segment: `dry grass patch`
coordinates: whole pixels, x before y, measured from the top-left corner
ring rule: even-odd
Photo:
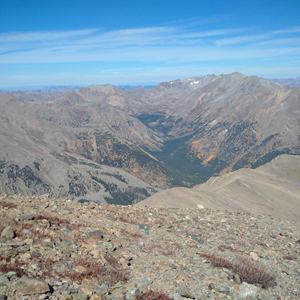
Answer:
[[[284,255],[283,258],[285,260],[297,260],[297,257],[291,254],[287,254],[289,255]]]
[[[11,262],[11,258],[10,257],[6,257],[0,256],[0,261],[4,261],[7,263],[3,264],[0,264],[0,271],[4,273],[5,274],[11,271],[17,273],[18,277],[22,277],[24,275],[28,275],[26,271],[25,271],[29,264],[21,262],[17,259],[14,263]]]
[[[168,256],[176,254],[175,253],[175,251],[173,250],[169,250],[171,249],[160,252],[164,255],[168,255]]]
[[[136,233],[131,233],[126,230],[122,228],[121,230],[120,230],[123,235],[125,235],[130,238],[131,237],[137,239],[135,238],[140,238],[144,237],[140,234]]]
[[[67,226],[71,228],[72,229],[77,229],[81,227],[86,227],[86,225],[81,223],[73,224],[68,221],[69,220],[64,219],[60,219],[60,218],[47,215],[38,215],[34,217],[34,220],[46,220],[52,225],[54,224],[60,226]]]
[[[137,300],[172,300],[167,295],[161,292],[157,292],[150,290],[151,291],[144,292],[139,295],[136,299]]]
[[[229,245],[230,246],[226,245],[223,245],[223,244],[219,246],[218,245],[218,249],[223,252],[227,250],[234,252],[243,252],[243,250],[237,248],[233,248],[233,247]]]
[[[118,260],[114,257],[110,255],[105,255],[104,257],[105,259],[112,267],[116,268],[120,267],[119,266]]]
[[[210,254],[204,253],[199,253],[200,256],[209,259],[214,267],[223,268],[227,268],[231,270],[235,273],[239,275],[241,281],[246,282],[249,284],[257,284],[261,286],[266,289],[270,287],[273,287],[277,285],[276,281],[276,277],[274,273],[265,265],[253,261],[248,258],[240,256],[236,256],[232,258],[227,257],[218,255],[214,253]]]
[[[86,271],[81,273],[77,272],[67,273],[59,275],[62,277],[67,277],[71,280],[81,282],[84,278],[88,279],[97,278],[100,282],[104,280],[107,284],[112,285],[116,284],[120,282],[128,282],[128,273],[125,271],[116,267],[107,268],[94,261],[90,261],[86,259],[79,259],[74,262],[76,266],[80,266],[85,267]]]
[[[121,216],[117,218],[119,219],[119,221],[130,224],[138,225],[139,223],[139,222],[135,220],[130,218],[126,218],[122,216]]]
[[[5,207],[10,209],[13,208],[17,208],[18,206],[17,205],[13,203],[5,202],[1,201],[0,204],[0,206]]]

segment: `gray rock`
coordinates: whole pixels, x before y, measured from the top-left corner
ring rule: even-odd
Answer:
[[[89,232],[88,235],[89,238],[98,239],[102,239],[103,237],[103,232],[99,230],[97,230],[95,231]]]
[[[239,290],[239,294],[241,298],[252,297],[256,297],[257,291],[257,287],[253,285],[249,284],[245,282],[243,282]]]
[[[181,297],[195,299],[194,293],[193,295],[187,286],[185,286],[180,288],[176,291]]]
[[[49,198],[50,194],[47,193],[47,194],[40,195],[40,198],[47,198],[45,199]]]
[[[29,221],[34,219],[35,216],[33,215],[23,215],[22,217],[21,215],[21,220],[25,221]]]
[[[133,288],[127,292],[126,295],[126,299],[131,300],[135,300],[140,294],[140,290],[137,288]]]
[[[42,209],[46,209],[49,205],[48,203],[44,203],[40,205],[41,210]]]
[[[238,274],[234,274],[233,276],[233,280],[237,283],[239,283],[237,284],[241,283],[241,281]]]
[[[149,227],[147,225],[139,224],[139,229],[146,230],[144,231],[149,230]]]
[[[28,279],[26,280],[21,280],[23,281],[18,280],[14,285],[14,289],[21,293],[25,295],[37,294],[41,294],[46,293],[50,291],[50,289],[49,285],[45,282],[40,280],[34,279]]]
[[[78,294],[72,294],[72,299],[75,300],[88,300],[89,296],[88,298],[88,295]]]
[[[51,283],[52,285],[57,286],[61,286],[62,285],[62,281],[59,279],[53,279]]]
[[[0,220],[0,224],[3,225],[8,224],[6,225],[10,225],[14,223],[13,219],[9,217],[4,217],[6,218],[1,218]]]
[[[137,288],[141,288],[151,284],[154,282],[149,278],[145,278],[136,283]]]
[[[105,298],[107,300],[122,300],[125,299],[117,296],[110,295],[106,295]]]
[[[30,230],[24,229],[23,228],[22,232],[24,236],[24,237],[28,238],[32,238],[34,236],[32,232]]]
[[[0,277],[0,287],[3,286],[7,286],[5,285],[9,284],[9,279],[6,277],[8,276],[2,275]]]
[[[286,274],[292,276],[299,276],[300,274],[300,272],[296,269],[289,269],[285,271]]]
[[[68,285],[64,284],[59,286],[58,287],[57,285],[56,290],[61,291],[66,291],[68,289]]]
[[[77,288],[69,288],[68,290],[71,294],[75,294],[79,293],[79,289]]]
[[[3,238],[10,239],[14,238],[15,235],[11,226],[8,226],[2,231],[1,236]]]
[[[22,246],[18,247],[18,252],[21,253],[25,253],[29,251],[30,250],[30,246],[28,245],[24,245],[26,246]]]
[[[20,281],[30,279],[26,276],[24,275],[18,280],[22,280]]]
[[[191,238],[196,241],[200,244],[204,244],[205,241],[203,239],[195,237]]]
[[[5,295],[0,295],[0,300],[7,300],[7,296]]]
[[[181,294],[175,293],[172,297],[172,299],[177,300],[182,300],[183,298],[179,295]]]
[[[217,287],[217,290],[221,293],[227,295],[230,293],[230,288],[226,286],[222,285],[221,285]]]

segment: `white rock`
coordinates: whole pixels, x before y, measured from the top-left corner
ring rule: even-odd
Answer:
[[[257,287],[253,285],[249,284],[245,282],[243,282],[239,290],[239,293],[241,298],[252,297],[256,297],[257,291]]]
[[[251,259],[255,261],[257,261],[259,258],[260,257],[256,254],[258,253],[252,252],[250,254]]]

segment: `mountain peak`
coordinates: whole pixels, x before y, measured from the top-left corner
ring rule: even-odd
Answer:
[[[232,72],[234,73],[229,74],[229,76],[234,77],[236,79],[242,79],[247,77],[247,76],[241,73],[237,72]]]

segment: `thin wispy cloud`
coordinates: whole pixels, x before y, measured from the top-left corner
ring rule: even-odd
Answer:
[[[0,34],[0,43],[12,43],[16,42],[21,43],[35,42],[52,41],[61,41],[65,39],[70,39],[77,38],[89,35],[100,29],[89,29],[87,30],[82,30],[60,31],[49,31],[27,32],[18,32],[6,33]]]
[[[178,71],[177,77],[198,75],[196,70],[210,70],[202,66],[210,64],[222,65],[223,74],[228,70],[242,72],[242,65],[250,65],[256,61],[273,62],[274,66],[282,59],[291,62],[291,68],[296,64],[292,63],[300,57],[300,38],[294,35],[300,27],[291,28],[268,32],[254,33],[248,28],[238,28],[203,30],[181,26],[162,26],[158,27],[137,28],[107,31],[101,28],[96,28],[81,30],[59,31],[15,32],[0,34],[0,64],[2,68],[0,75],[4,77],[3,85],[8,77],[4,69],[9,71],[10,65],[27,64],[49,64],[82,63],[130,64],[141,69],[140,75],[128,73],[126,74],[110,73],[100,70],[101,76],[60,73],[59,77],[50,75],[49,80],[54,81],[58,78],[65,78],[64,81],[77,81],[81,78],[86,81],[90,80],[94,82],[106,78],[113,82],[129,82],[126,78],[132,82],[138,82],[138,78],[145,78],[141,82],[150,82],[156,76],[145,68],[150,65],[169,65],[170,76]],[[30,77],[24,75],[18,78],[22,81],[37,80],[44,77]],[[189,65],[186,69],[177,65]],[[156,66],[154,69],[166,74]],[[182,76],[180,76],[179,68],[182,72]],[[168,78],[168,74],[161,77]]]
[[[290,52],[295,45],[291,39],[284,44],[273,36],[281,32],[296,32],[299,28],[288,29],[270,33],[252,35],[242,34],[247,29],[224,29],[203,31],[193,30],[181,27],[150,27],[146,28],[115,30],[107,32],[102,29],[72,30],[73,31],[21,32],[6,33],[0,35],[0,63],[4,64],[25,63],[81,62],[102,61],[110,62],[115,61],[151,61],[161,62],[165,61],[182,62],[228,59],[247,59],[255,57],[262,57],[268,55],[283,55]],[[273,46],[282,44],[282,48],[275,50],[270,48],[261,53],[257,43]],[[298,48],[292,50],[297,53]]]
[[[96,29],[69,31],[10,33],[0,34],[0,63],[30,63],[51,62],[55,61],[60,62],[81,61],[101,60],[110,57],[112,52],[118,53],[121,47],[125,48],[128,58],[128,49],[130,48],[132,60],[140,56],[140,47],[146,47],[144,50],[148,52],[147,46],[154,47],[154,52],[163,47],[168,46],[170,51],[174,50],[176,52],[176,47],[185,46],[195,46],[200,45],[204,46],[208,43],[210,38],[232,35],[239,33],[241,29],[226,29],[203,31],[188,31],[182,28],[176,27],[149,27],[151,28],[129,29],[106,32],[100,29]],[[114,60],[119,60],[119,58],[108,58]],[[154,60],[153,54],[149,56]],[[157,56],[159,62],[159,56]]]
[[[259,42],[255,44],[258,46],[281,46],[285,47],[290,46],[295,46],[300,45],[300,37],[295,37],[291,38],[285,38],[275,39]]]
[[[281,34],[292,33],[296,33],[300,32],[300,26],[296,27],[285,29],[274,31],[274,34]]]
[[[214,41],[217,46],[231,45],[234,44],[242,44],[256,42],[262,40],[268,39],[270,36],[266,34],[262,35],[258,35],[240,36],[231,38],[227,38]]]
[[[86,48],[104,46],[102,47],[117,46],[146,45],[161,45],[165,43],[176,42],[181,42],[191,40],[196,40],[203,37],[220,36],[234,34],[241,30],[218,30],[186,32],[179,28],[173,27],[151,27],[153,28],[128,29],[105,32],[101,30],[93,29],[88,30],[66,31],[40,32],[19,33],[9,33],[0,35],[1,50],[11,48],[14,50],[22,48],[27,49],[33,46],[37,48],[50,47],[58,45],[62,46],[64,45],[77,46],[84,45]]]

